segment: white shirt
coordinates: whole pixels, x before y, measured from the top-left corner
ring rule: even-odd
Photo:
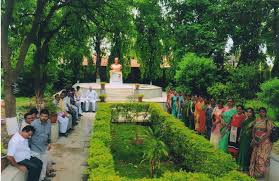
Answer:
[[[70,105],[70,98],[67,96],[66,98],[65,96],[63,100],[65,105],[65,110],[68,111],[69,111],[69,108],[68,108]]]
[[[96,101],[97,97],[97,94],[95,90],[89,91],[91,90],[88,90],[86,96],[88,100],[91,100]]]
[[[7,155],[10,156],[14,157],[15,161],[18,162],[23,161],[21,160],[28,159],[28,161],[31,157],[31,151],[28,144],[28,140],[24,138],[17,132],[13,136],[10,140],[8,144],[8,150]]]

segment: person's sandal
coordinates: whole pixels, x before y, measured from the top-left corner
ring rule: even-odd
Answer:
[[[49,173],[48,172],[47,177],[55,177],[57,175],[54,173]]]
[[[50,173],[55,172],[57,171],[55,169],[51,169],[47,171]]]

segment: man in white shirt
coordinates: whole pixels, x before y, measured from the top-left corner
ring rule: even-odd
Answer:
[[[30,125],[26,125],[22,130],[22,131],[15,133],[8,143],[8,147],[7,158],[11,164],[13,166],[24,172],[28,171],[28,176],[27,180],[30,181],[38,181],[39,179],[42,168],[42,161],[39,159],[35,157],[31,157],[31,151],[28,144],[28,139],[32,136],[35,131],[34,127]]]
[[[75,103],[78,108],[79,114],[83,113],[82,112],[82,107],[81,106],[82,102],[81,97],[82,95],[80,90],[80,86],[77,86],[76,89],[74,96],[75,100]]]
[[[98,96],[95,90],[92,89],[92,87],[89,87],[89,89],[86,94],[86,98],[85,111],[89,111],[90,102],[92,105],[92,109],[94,113],[96,110],[96,101]]]

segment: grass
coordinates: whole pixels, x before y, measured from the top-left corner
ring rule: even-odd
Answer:
[[[146,134],[147,128],[146,126],[124,123],[126,124],[112,124],[112,153],[114,158],[115,164],[115,170],[119,173],[117,174],[121,176],[135,179],[136,178],[140,178],[149,177],[149,162],[147,161],[142,162],[144,153],[148,148],[151,143],[153,138],[151,138]],[[162,173],[169,171],[176,171],[174,164],[170,161],[163,161],[161,164],[161,169]],[[139,137],[143,140],[143,144],[135,144],[134,142],[136,131],[138,128]]]
[[[23,97],[16,97],[16,107],[17,113],[19,113],[23,114],[27,112],[32,106],[33,108],[35,104],[34,99],[35,98]]]

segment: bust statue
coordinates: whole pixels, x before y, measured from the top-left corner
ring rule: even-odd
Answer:
[[[114,62],[110,67],[111,68],[110,73],[110,83],[121,83],[122,85],[122,66],[123,65],[119,64],[119,58],[117,57],[115,57]]]

